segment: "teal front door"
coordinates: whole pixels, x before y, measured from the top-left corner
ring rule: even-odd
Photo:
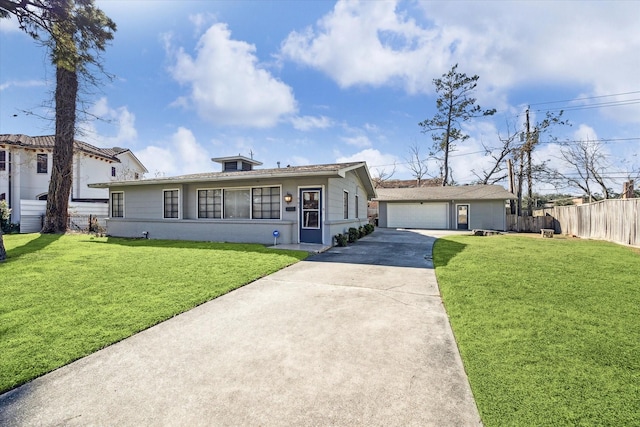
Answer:
[[[300,243],[323,243],[322,214],[322,188],[306,188],[300,190],[299,198],[300,202]]]

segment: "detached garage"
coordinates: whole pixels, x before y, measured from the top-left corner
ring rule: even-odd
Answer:
[[[415,188],[376,189],[379,213],[378,222],[379,227],[396,228],[453,229],[481,229],[506,230],[506,201],[517,198],[499,185],[470,185],[466,186],[430,187]]]

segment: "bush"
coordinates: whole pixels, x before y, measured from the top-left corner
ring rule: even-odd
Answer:
[[[364,228],[364,226],[361,226],[358,228],[359,238],[361,238],[367,235],[367,233]]]
[[[348,241],[348,237],[344,234],[338,234],[334,236],[336,241],[337,246],[338,246],[342,247],[347,246]]]
[[[11,210],[8,206],[8,202],[5,200],[0,200],[0,226],[3,232],[7,233],[11,230],[10,217]]]
[[[359,236],[359,232],[357,228],[352,227],[348,229],[348,239],[349,243],[354,243],[358,240]]]
[[[371,234],[375,229],[374,225],[369,223],[364,226],[365,231],[367,234]]]

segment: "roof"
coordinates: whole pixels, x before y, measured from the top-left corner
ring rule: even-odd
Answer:
[[[352,171],[359,177],[370,197],[375,197],[375,191],[366,162],[352,162],[348,163],[342,163],[301,166],[290,166],[281,168],[257,169],[246,171],[220,172],[211,172],[168,177],[145,179],[134,181],[114,181],[102,183],[88,184],[93,188],[108,188],[126,186],[132,186],[162,184],[191,183],[222,181],[254,180],[260,178],[285,178],[308,177],[345,177],[347,172]]]
[[[19,134],[0,134],[0,144],[4,144],[28,148],[35,149],[53,149],[55,142],[55,136],[53,135],[32,137],[27,135]],[[130,150],[117,147],[111,148],[100,148],[79,140],[74,140],[74,151],[78,151],[114,162],[120,163],[120,161],[116,156]]]
[[[463,186],[426,187],[416,188],[377,188],[378,195],[374,200],[381,201],[393,202],[408,201],[439,201],[462,200],[499,200],[516,199],[516,196],[506,190],[502,186],[496,185],[467,185]]]

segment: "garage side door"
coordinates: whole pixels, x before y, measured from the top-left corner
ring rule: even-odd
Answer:
[[[388,227],[400,228],[447,229],[447,203],[422,204],[416,203],[389,203],[387,206],[387,221]]]

